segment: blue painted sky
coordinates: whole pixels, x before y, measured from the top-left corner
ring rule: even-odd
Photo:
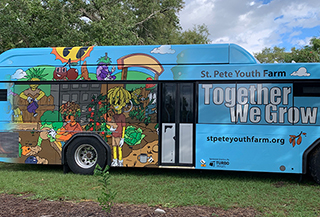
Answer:
[[[209,39],[214,43],[235,43],[242,46],[251,52],[260,52],[263,48],[276,46],[285,47],[288,51],[293,47],[300,48],[308,44],[312,37],[320,37],[320,0],[240,0],[185,0],[185,8],[179,13],[181,26],[185,30],[192,29],[194,25],[206,24],[210,33]]]

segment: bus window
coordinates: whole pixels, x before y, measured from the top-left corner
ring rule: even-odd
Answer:
[[[193,119],[194,114],[193,109],[193,84],[189,84],[181,84],[180,87],[180,122],[183,123],[193,123],[194,117]]]
[[[0,89],[0,101],[7,101],[7,90],[5,89]]]
[[[320,96],[320,85],[319,83],[309,82],[295,82],[294,85],[294,96]]]
[[[174,84],[167,84],[163,85],[164,100],[162,105],[163,107],[162,122],[169,123],[175,123],[175,113],[176,95],[176,85]]]

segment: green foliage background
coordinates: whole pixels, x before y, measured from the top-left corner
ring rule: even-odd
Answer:
[[[66,47],[70,46],[109,45],[170,44],[188,44],[193,43],[200,44],[209,43],[209,34],[206,25],[193,26],[195,28],[182,32],[177,13],[183,8],[184,4],[183,0],[147,0],[141,1],[129,0],[116,1],[112,0],[18,0],[0,0],[0,53],[12,48],[23,47],[53,47],[57,46]]]
[[[12,48],[27,47],[63,47],[101,45],[140,45],[163,44],[206,44],[210,42],[208,29],[206,25],[196,25],[191,29],[182,32],[178,12],[182,10],[184,6],[184,0],[146,0],[142,1],[132,0],[36,0],[0,0],[0,53]],[[276,46],[272,48],[265,48],[260,52],[254,54],[257,59],[262,63],[303,62],[320,62],[320,38],[315,37],[311,40],[309,45],[299,48],[294,47],[288,52],[283,48]]]
[[[261,52],[257,53],[254,54],[257,59],[262,63],[273,63],[275,62],[280,63],[303,62],[320,62],[320,38],[315,37],[310,40],[310,44],[300,48],[297,48],[293,47],[290,52],[285,52],[285,48],[281,48],[276,46],[272,48],[264,48]]]

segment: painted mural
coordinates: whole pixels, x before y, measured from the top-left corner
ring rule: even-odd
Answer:
[[[60,164],[62,147],[74,134],[84,131],[88,131],[99,134],[110,146],[112,151],[112,161],[111,166],[142,167],[158,167],[158,141],[157,106],[157,85],[149,82],[158,79],[163,71],[161,64],[153,57],[147,54],[132,54],[119,58],[116,62],[122,65],[112,64],[113,61],[106,50],[102,55],[97,57],[95,63],[88,64],[87,58],[94,52],[94,47],[80,47],[76,48],[52,48],[51,55],[55,64],[49,65],[38,65],[25,69],[19,68],[10,76],[18,81],[31,81],[28,85],[21,83],[12,84],[10,91],[13,111],[12,115],[13,127],[19,131],[19,157],[11,160],[21,163],[38,164]],[[113,81],[128,79],[135,76],[135,80],[145,80],[149,83],[114,83]],[[145,62],[146,65],[134,65],[135,62]],[[75,81],[66,83],[57,81]],[[131,71],[131,67],[136,68]],[[51,81],[50,83],[41,81]]]

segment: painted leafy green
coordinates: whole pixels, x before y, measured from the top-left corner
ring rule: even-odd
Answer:
[[[124,140],[129,146],[133,146],[141,143],[142,140],[145,136],[140,128],[136,129],[138,128],[132,126],[128,126],[125,131],[125,135]]]

